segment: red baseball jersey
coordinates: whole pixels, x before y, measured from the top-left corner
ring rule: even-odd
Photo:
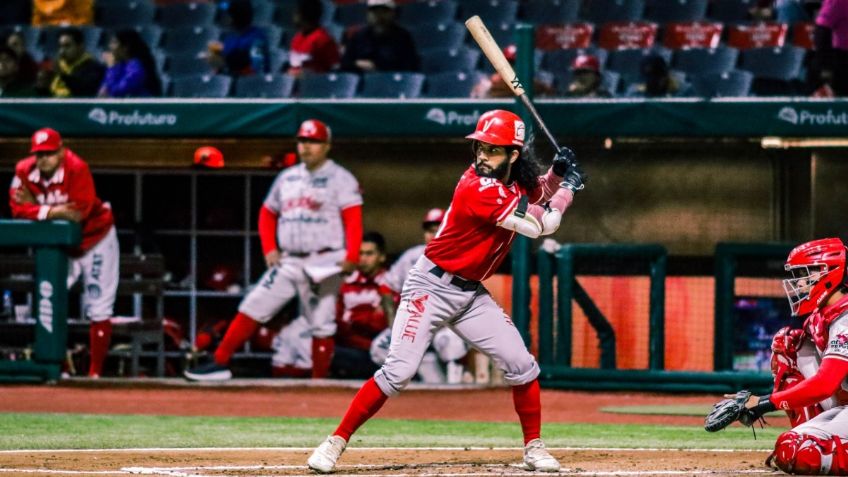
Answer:
[[[35,155],[18,161],[9,192],[9,202],[13,217],[22,219],[45,220],[51,205],[72,203],[81,214],[82,240],[78,249],[70,251],[73,256],[81,256],[102,239],[115,223],[109,204],[103,202],[97,197],[93,179],[88,166],[82,159],[66,147],[65,155],[51,179],[44,179],[36,166]],[[25,188],[34,196],[36,203],[19,204],[15,199],[15,191],[20,188]]]
[[[337,345],[366,350],[370,350],[372,339],[389,326],[380,302],[383,295],[391,295],[397,304],[398,295],[389,288],[385,281],[386,270],[380,270],[374,277],[365,276],[357,270],[346,278],[339,291],[339,299],[337,303],[337,331],[335,337]]]
[[[300,31],[292,38],[289,54],[290,73],[296,73],[304,70],[317,73],[322,73],[330,71],[340,61],[339,48],[332,36],[322,26],[306,34]]]
[[[463,175],[456,188],[451,204],[435,237],[426,247],[425,255],[444,270],[465,279],[480,281],[492,275],[507,255],[516,233],[498,226],[517,206],[521,197],[529,194],[515,182],[507,186],[498,179],[478,176],[473,165]],[[543,189],[538,187],[530,193],[529,202],[534,204],[542,199]]]

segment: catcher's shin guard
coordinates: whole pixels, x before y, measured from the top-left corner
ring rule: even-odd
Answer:
[[[805,434],[800,434],[790,430],[780,435],[777,440],[774,451],[767,461],[786,473],[808,475],[848,475],[848,449],[838,436],[833,436],[829,439],[821,439],[817,437]]]

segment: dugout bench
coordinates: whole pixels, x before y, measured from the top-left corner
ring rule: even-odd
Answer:
[[[127,341],[130,347],[124,351],[110,351],[110,355],[124,357],[130,360],[129,375],[138,377],[140,370],[140,358],[151,357],[156,360],[155,375],[164,376],[165,357],[163,325],[164,307],[163,297],[165,268],[163,256],[156,254],[125,254],[120,256],[120,277],[116,296],[130,296],[134,297],[137,320],[113,320],[112,342]],[[29,293],[33,292],[36,261],[34,256],[19,254],[7,255],[0,255],[0,290],[7,290],[17,293]],[[32,340],[32,330],[35,319],[25,322],[0,322],[0,329],[4,338],[14,334],[19,342]],[[77,334],[87,334],[90,321],[82,319],[67,319],[67,326]],[[152,298],[153,305],[145,307],[142,301],[146,297]],[[61,348],[62,359],[64,359],[67,338],[62,341]],[[78,282],[70,291],[82,291]]]

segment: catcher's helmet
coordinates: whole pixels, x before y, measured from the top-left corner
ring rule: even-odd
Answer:
[[[444,210],[439,208],[432,208],[427,212],[422,221],[422,227],[426,229],[428,227],[432,225],[437,225],[441,223],[444,217]]]
[[[839,289],[845,278],[846,247],[839,238],[826,238],[805,243],[797,247],[790,252],[784,268],[792,274],[792,278],[783,280],[783,286],[789,300],[793,316],[801,316],[811,313]]]
[[[492,110],[481,115],[474,132],[465,138],[499,146],[523,146],[525,137],[525,125],[519,116],[509,111],[503,110]]]
[[[331,136],[331,131],[329,127],[321,121],[314,119],[310,119],[303,122],[298,129],[296,136],[299,139],[308,139],[323,142],[330,142]]]
[[[224,157],[221,151],[215,147],[205,146],[197,149],[194,154],[194,165],[196,166],[219,169],[224,167]]]

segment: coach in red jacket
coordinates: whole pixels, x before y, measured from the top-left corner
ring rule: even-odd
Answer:
[[[110,205],[100,200],[96,194],[93,179],[88,166],[78,155],[63,146],[60,134],[53,129],[45,128],[35,132],[32,137],[31,150],[32,155],[18,162],[9,192],[10,207],[15,218],[38,220],[67,220],[81,223],[82,241],[79,247],[70,251],[72,260],[69,265],[68,282],[69,288],[82,275],[84,286],[83,302],[86,316],[91,320],[90,337],[91,359],[88,377],[98,378],[101,374],[103,364],[109,345],[112,331],[110,319],[113,314],[113,308],[119,277],[119,246]]]

